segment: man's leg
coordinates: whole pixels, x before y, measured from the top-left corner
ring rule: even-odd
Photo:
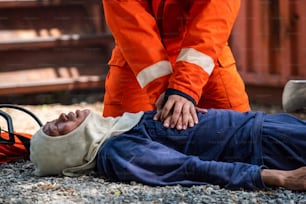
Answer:
[[[242,112],[250,110],[249,100],[246,92],[244,83],[241,78],[236,68],[235,64],[232,64],[225,67],[216,67],[210,77],[206,85],[203,89],[203,94],[199,102],[198,106],[202,108],[230,109]]]
[[[131,132],[113,137],[105,142],[98,152],[97,161],[97,169],[100,174],[109,178],[126,182],[135,181],[151,185],[173,185],[177,184],[184,185],[192,185],[215,184],[228,188],[232,188],[259,189],[264,187],[261,179],[259,166],[242,163],[230,163],[211,161],[204,161],[195,156],[187,155],[181,153],[173,149],[159,143],[153,141],[149,138],[143,137],[136,131],[133,136]]]
[[[264,164],[270,168],[289,170],[293,170],[302,166],[306,166],[306,122],[299,119],[293,116],[286,114],[274,114],[270,115],[265,115],[264,120],[262,131],[262,144]]]
[[[149,102],[149,100],[147,96],[140,87],[134,75],[128,66],[124,65],[123,67],[117,66],[111,66],[108,74],[106,80],[105,88],[104,105],[103,116],[107,117],[108,116],[113,116],[113,117],[122,115],[125,112],[131,112],[135,113],[135,112],[151,110],[154,108]]]

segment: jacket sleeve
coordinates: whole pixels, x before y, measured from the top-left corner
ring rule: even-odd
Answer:
[[[128,64],[134,73],[140,86],[148,93],[152,103],[154,103],[161,92],[165,90],[167,86],[169,77],[172,73],[172,67],[170,63],[165,49],[161,40],[156,20],[152,14],[150,7],[147,0],[141,0],[137,1],[133,0],[103,0],[104,9],[106,21],[115,39],[116,47],[113,52],[113,57],[123,58]]]
[[[240,5],[240,0],[215,0],[213,1],[199,0],[190,1],[188,16],[186,24],[187,28],[180,53],[173,68],[173,74],[170,79],[168,88],[174,89],[183,92],[193,98],[197,104],[202,94],[202,90],[219,59],[224,55],[229,55],[233,58],[231,51],[227,44],[232,28],[239,11]]]

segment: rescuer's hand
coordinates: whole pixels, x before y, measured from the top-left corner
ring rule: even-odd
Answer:
[[[165,103],[164,98],[164,94],[162,94],[159,98],[156,103],[156,108],[157,112],[154,117],[154,120],[160,120],[164,123],[164,127],[168,127],[175,128],[179,130],[185,129],[188,127],[193,127],[195,123],[196,125],[198,122],[198,118],[196,113],[196,109],[193,103],[185,98],[181,96],[177,95],[170,95]]]
[[[200,113],[204,113],[203,114],[207,113],[208,110],[204,108],[202,108],[196,107],[196,111]]]

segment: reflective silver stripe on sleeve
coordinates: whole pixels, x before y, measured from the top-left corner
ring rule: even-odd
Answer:
[[[171,65],[169,61],[160,61],[148,67],[147,67],[137,74],[136,78],[142,89],[144,87],[151,82],[160,77],[165,76],[172,73],[172,70]]]
[[[176,61],[185,61],[199,66],[210,75],[212,72],[215,65],[213,59],[209,56],[201,52],[200,52],[193,48],[185,48],[181,49],[180,53]]]

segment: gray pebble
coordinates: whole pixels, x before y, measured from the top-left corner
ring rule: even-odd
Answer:
[[[169,203],[173,204],[206,203],[221,203],[256,204],[267,203],[276,204],[306,204],[306,192],[296,192],[279,188],[268,191],[260,191],[252,192],[240,190],[232,191],[212,185],[184,187],[179,185],[162,187],[152,187],[135,182],[125,183],[110,182],[98,177],[93,173],[88,175],[75,178],[67,177],[36,177],[32,175],[33,169],[33,164],[29,161],[22,161],[0,165],[0,176],[1,180],[0,187],[0,203],[22,204],[27,203],[49,204],[66,203],[119,203],[164,204]]]

